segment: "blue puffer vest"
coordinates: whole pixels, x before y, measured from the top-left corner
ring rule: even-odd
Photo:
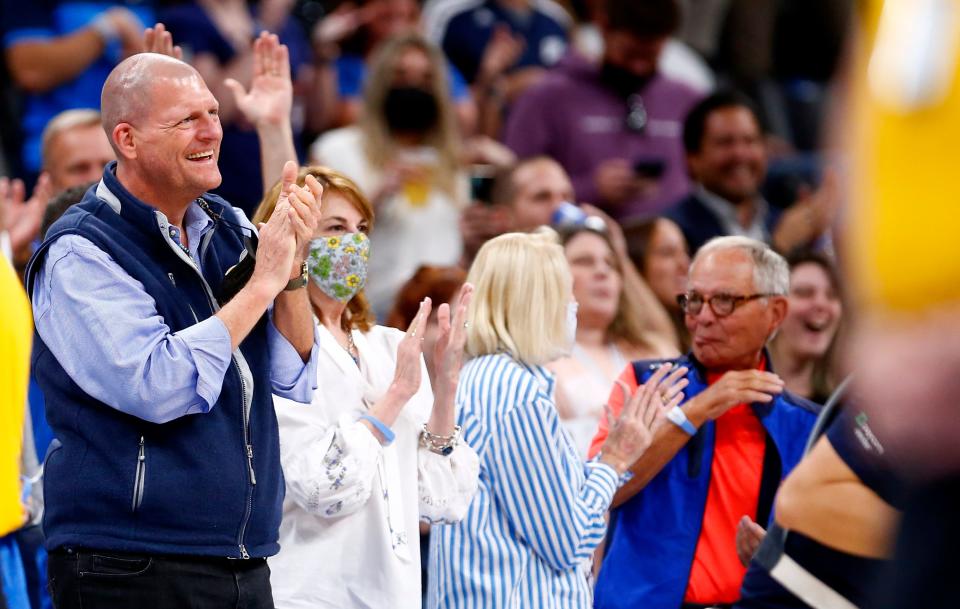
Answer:
[[[643,491],[612,512],[605,555],[595,590],[595,608],[600,609],[633,609],[639,607],[662,609],[678,609],[683,601],[704,514],[709,485],[716,425],[711,421],[701,426],[698,432],[650,482]],[[801,460],[806,441],[817,417],[818,405],[785,392],[767,404],[756,403],[751,406],[766,431],[768,457],[779,463],[779,476],[772,481],[774,486]],[[701,365],[689,355],[671,361],[680,366],[687,366],[689,384],[685,391],[688,400],[707,388],[706,375]],[[638,383],[644,383],[661,362],[646,361],[633,363]]]
[[[209,413],[188,415],[160,425],[125,414],[91,397],[73,382],[36,332],[32,363],[45,397],[47,417],[57,439],[47,455],[44,486],[46,508],[43,525],[49,549],[63,546],[162,554],[180,554],[244,558],[276,554],[284,484],[280,466],[278,430],[272,402],[265,315],[242,343],[226,373],[219,398]],[[136,199],[116,180],[113,163],[107,166],[100,188],[106,187],[120,203],[119,213],[91,187],[82,200],[53,225],[27,270],[29,293],[51,243],[65,234],[82,235],[111,256],[155,300],[158,313],[173,334],[213,315],[218,307],[214,299],[227,269],[236,264],[245,247],[234,210],[220,198],[206,193],[202,200],[216,224],[198,244],[203,277],[189,258],[164,238],[165,220],[157,210]]]

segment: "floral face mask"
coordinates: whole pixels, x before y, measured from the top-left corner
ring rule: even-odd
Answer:
[[[312,280],[322,292],[339,301],[346,302],[353,298],[363,287],[366,281],[370,244],[368,237],[363,233],[358,232],[315,239],[310,243],[310,253],[307,260],[308,271]]]

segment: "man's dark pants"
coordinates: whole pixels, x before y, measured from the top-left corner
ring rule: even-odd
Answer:
[[[61,548],[50,552],[48,563],[48,583],[55,609],[257,609],[274,609],[266,559],[237,560],[224,558],[144,555],[91,550]]]

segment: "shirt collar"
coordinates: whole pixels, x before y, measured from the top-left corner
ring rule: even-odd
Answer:
[[[202,234],[207,228],[213,224],[213,220],[200,206],[195,199],[187,209],[184,215],[183,224],[186,229],[190,231],[195,231]]]
[[[555,384],[555,375],[544,366],[529,364],[521,362],[521,365],[532,374],[543,391],[543,392],[553,400]]]
[[[726,199],[708,190],[702,185],[698,185],[697,194],[704,206],[716,216],[727,234],[732,235],[746,236],[765,242],[769,241],[769,235],[766,228],[767,218],[769,211],[769,205],[762,196],[755,197],[756,208],[751,225],[744,228],[740,223],[735,205]]]

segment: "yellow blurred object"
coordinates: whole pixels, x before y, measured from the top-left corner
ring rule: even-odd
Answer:
[[[421,207],[426,205],[431,192],[435,185],[435,175],[439,161],[438,153],[434,148],[427,146],[416,147],[404,149],[398,152],[397,157],[400,162],[409,167],[417,168],[415,174],[407,178],[400,187],[403,195],[411,207]]]
[[[402,188],[402,194],[411,206],[416,207],[420,207],[426,205],[431,190],[433,186],[430,174],[426,175],[423,179],[413,180],[409,180],[403,183]]]
[[[847,222],[856,287],[864,305],[874,309],[893,311],[917,311],[948,302],[960,302],[960,146],[960,82],[957,55],[960,44],[960,0],[874,0],[863,5],[863,38],[855,64],[851,120],[855,173],[853,206]]]
[[[0,437],[0,537],[24,525],[25,512],[21,500],[20,474],[24,419],[26,411],[30,356],[33,328],[30,304],[14,270],[4,256],[0,254],[0,355]]]

